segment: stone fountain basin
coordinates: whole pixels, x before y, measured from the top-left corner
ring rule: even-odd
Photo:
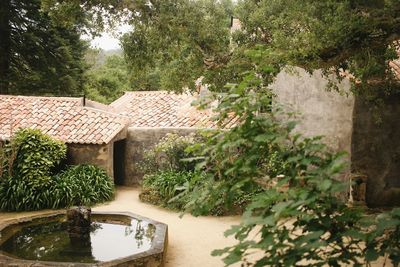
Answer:
[[[49,261],[28,259],[24,259],[4,251],[0,249],[0,266],[83,266],[120,266],[155,267],[164,266],[164,261],[168,242],[167,225],[142,216],[127,212],[92,212],[92,221],[101,223],[114,224],[122,224],[131,220],[136,220],[145,223],[154,227],[154,233],[148,248],[144,251],[104,261],[94,262],[93,263]],[[66,218],[66,211],[60,211],[49,214],[33,216],[12,220],[6,222],[0,223],[0,246],[8,240],[22,231],[25,227],[45,225],[51,222],[65,222]],[[110,247],[118,245],[110,243]]]

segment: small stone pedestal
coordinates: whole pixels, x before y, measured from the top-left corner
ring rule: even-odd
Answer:
[[[82,247],[86,247],[91,245],[90,237],[91,215],[91,209],[86,207],[78,206],[80,207],[74,207],[67,210],[68,233],[70,239],[71,245]]]

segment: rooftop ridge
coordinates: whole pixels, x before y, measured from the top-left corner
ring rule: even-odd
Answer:
[[[0,94],[0,98],[18,98],[37,99],[50,99],[60,101],[83,101],[83,97],[77,97],[59,96],[36,96],[18,95],[8,95]]]
[[[201,96],[197,93],[186,91],[179,93],[163,90],[159,91],[127,91],[117,100],[110,104],[119,114],[128,116],[131,120],[130,126],[137,127],[178,127],[201,128],[213,128],[216,124],[212,119],[214,113],[211,109],[205,110],[200,110],[191,104]]]
[[[4,140],[8,140],[17,129],[26,128],[41,129],[44,133],[68,143],[95,144],[102,144],[110,142],[116,136],[129,124],[129,118],[120,114],[114,113],[110,111],[87,106],[83,106],[83,99],[78,98],[21,96],[0,95],[0,139]]]

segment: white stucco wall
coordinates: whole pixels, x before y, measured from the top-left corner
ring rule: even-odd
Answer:
[[[326,88],[328,81],[322,77],[321,71],[316,71],[311,75],[299,68],[294,68],[295,72],[291,71],[282,71],[277,77],[275,82],[271,87],[277,96],[277,102],[282,104],[291,111],[299,112],[299,123],[295,130],[308,137],[316,136],[320,135],[324,136],[324,142],[331,148],[336,151],[347,151],[350,155],[351,147],[352,124],[353,126],[352,116],[354,105],[354,98],[352,94],[347,96],[335,91],[327,91]],[[348,80],[345,80],[339,85],[340,91],[349,92],[350,84]]]

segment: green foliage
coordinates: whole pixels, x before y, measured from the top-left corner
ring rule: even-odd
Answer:
[[[239,262],[252,266],[295,266],[301,264],[311,264],[315,266],[338,266],[345,264],[359,265],[376,260],[378,256],[386,256],[396,264],[398,260],[398,235],[400,222],[396,211],[376,217],[366,215],[364,210],[348,206],[343,197],[343,192],[349,185],[338,180],[345,165],[341,154],[331,154],[318,138],[305,138],[291,132],[296,124],[288,117],[282,122],[285,115],[276,110],[276,106],[271,104],[271,96],[263,90],[262,82],[257,83],[257,76],[250,80],[248,74],[240,84],[232,85],[229,93],[220,96],[221,101],[219,107],[221,123],[229,116],[238,116],[238,124],[229,130],[211,133],[207,146],[201,148],[205,161],[198,163],[199,168],[206,171],[209,182],[196,184],[191,195],[191,202],[186,205],[187,211],[196,214],[209,212],[216,205],[223,203],[228,207],[233,207],[235,197],[239,191],[249,192],[249,187],[259,184],[265,189],[253,196],[243,215],[241,224],[227,231],[225,235],[232,235],[238,240],[238,244],[221,250],[214,251],[213,255],[224,255],[224,264],[229,265]]]
[[[383,1],[379,0],[365,1],[335,1],[331,0],[317,1],[312,0],[302,1],[294,1],[243,0],[238,2],[236,10],[242,25],[243,31],[237,33],[234,38],[239,48],[233,53],[240,54],[255,50],[261,45],[264,51],[271,50],[273,57],[265,57],[257,61],[258,70],[274,65],[277,59],[287,65],[302,67],[311,72],[317,69],[322,69],[325,77],[330,81],[329,86],[333,89],[338,89],[336,78],[343,79],[344,72],[352,74],[346,76],[352,83],[353,92],[364,96],[375,105],[381,104],[379,99],[391,94],[398,94],[400,88],[398,80],[393,73],[387,61],[398,58],[396,51],[399,46],[397,41],[399,33],[399,14],[400,6],[397,0]],[[234,61],[239,56],[232,56]]]
[[[0,3],[1,18],[0,23],[0,93],[39,95],[75,95],[80,93],[82,85],[82,74],[84,70],[83,57],[87,44],[80,39],[80,34],[77,27],[68,28],[57,24],[41,7],[42,0],[17,1],[5,0]]]
[[[49,187],[31,187],[28,182],[29,181],[18,179],[13,179],[13,177],[9,177],[0,182],[0,209],[4,211],[21,211],[38,210],[42,209],[51,208],[51,203],[52,199],[51,195],[47,189]]]
[[[107,104],[108,104],[120,97],[124,91],[128,91],[132,89],[129,87],[128,74],[128,69],[125,62],[123,57],[118,55],[112,55],[107,57],[105,63],[97,67],[95,66],[86,73],[86,77],[84,87],[85,94],[91,99]]]
[[[87,165],[79,165],[75,166],[72,166],[54,177],[52,184],[49,190],[51,192],[53,199],[51,207],[53,208],[74,206],[75,205],[84,205],[89,206],[106,201],[112,200],[114,196],[114,185],[112,179],[107,175],[105,171],[95,166]]]
[[[229,21],[233,7],[231,1],[200,0],[196,1],[182,0],[153,0],[150,5],[144,2],[134,6],[133,13],[129,22],[134,30],[122,37],[122,44],[131,72],[133,87],[142,90],[152,90],[161,88],[169,90],[179,91],[187,87],[194,89],[194,81],[201,76],[209,69],[215,68],[226,60],[229,53]]]
[[[146,152],[143,162],[139,165],[141,169],[145,174],[142,185],[143,191],[140,195],[141,200],[173,209],[180,210],[187,210],[197,198],[199,193],[199,189],[212,188],[215,182],[207,176],[203,168],[195,172],[195,164],[204,157],[199,152],[204,146],[205,136],[200,137],[195,135],[183,136],[179,136],[175,134],[169,134],[164,138],[150,150]],[[218,201],[207,208],[199,207],[190,211],[195,215],[224,215],[241,213],[247,204],[253,196],[261,191],[261,187],[254,183],[245,187],[236,189],[234,193],[230,194],[231,205],[227,205],[223,196],[229,192],[220,190],[214,196]]]
[[[138,168],[145,174],[153,174],[159,171],[193,171],[195,166],[195,161],[188,161],[183,159],[196,157],[195,155],[186,149],[190,146],[202,141],[200,135],[192,134],[185,136],[180,136],[176,134],[170,133],[163,138],[152,148],[144,152],[143,160],[138,164]]]
[[[0,210],[15,211],[35,210],[51,208],[62,208],[74,205],[90,205],[112,199],[114,194],[114,187],[111,178],[102,170],[97,167],[83,165],[73,166],[59,174],[55,174],[59,169],[59,164],[66,155],[66,145],[59,141],[53,139],[49,136],[42,134],[39,130],[25,129],[21,129],[15,135],[10,142],[5,145],[4,149],[0,149],[0,168],[1,173],[0,188]]]
[[[27,211],[32,210],[64,208],[76,205],[85,205],[89,206],[98,203],[104,202],[112,199],[114,195],[114,187],[111,178],[106,175],[105,171],[93,166],[80,165],[71,167],[60,174],[54,176],[52,180],[45,186],[37,187],[33,187],[25,180],[10,178],[4,180],[0,185],[0,209],[8,211]]]
[[[214,181],[210,180],[206,175],[205,172],[195,171],[184,171],[170,170],[168,171],[162,171],[144,176],[142,185],[143,189],[139,197],[143,201],[175,210],[183,211],[187,210],[187,207],[192,205],[192,201],[197,199],[197,195],[199,192],[193,190],[199,188],[212,187]],[[213,215],[217,216],[237,214],[241,214],[246,206],[251,200],[253,196],[261,192],[260,187],[255,187],[251,190],[241,191],[236,191],[232,205],[228,207],[223,200],[225,199],[221,194],[216,197],[221,200],[206,208],[199,208],[192,211],[192,214],[196,216]]]
[[[111,27],[112,29],[116,23],[120,22],[123,17],[126,19],[127,15],[127,8],[133,9],[138,4],[137,1],[123,0],[94,0],[90,1],[84,0],[78,0],[74,1],[66,0],[41,0],[41,9],[48,14],[49,17],[55,22],[57,26],[67,28],[76,28],[79,32],[95,36]]]
[[[169,170],[170,171],[162,171],[144,176],[142,185],[143,191],[140,195],[141,200],[157,205],[167,207],[171,209],[182,210],[186,204],[187,198],[183,196],[182,192],[186,192],[187,188],[195,183],[200,179],[202,179],[202,174],[197,172]]]
[[[47,186],[50,181],[55,169],[66,156],[66,145],[62,142],[54,139],[47,135],[42,134],[40,130],[26,129],[22,129],[15,133],[15,134],[11,141],[5,148],[7,156],[12,161],[6,161],[5,165],[9,166],[6,173],[3,174],[16,180],[22,180],[26,182],[26,184],[32,187],[40,187]]]
[[[187,151],[188,147],[201,140],[197,134],[192,134],[185,136],[180,136],[176,134],[168,134],[162,139],[152,148],[146,151],[142,161],[137,167],[145,174],[142,185],[143,191],[140,195],[140,200],[159,205],[173,209],[182,210],[186,203],[187,199],[183,197],[184,191],[186,192],[192,184],[202,178],[202,172],[194,172],[195,162],[183,160],[195,156]]]
[[[365,256],[369,261],[373,261],[380,257],[384,258],[385,260],[383,264],[386,265],[389,258],[393,266],[399,266],[400,264],[400,208],[395,208],[388,213],[384,213],[377,216],[372,223],[375,226],[374,231],[371,231],[367,236],[367,246],[365,249]]]

